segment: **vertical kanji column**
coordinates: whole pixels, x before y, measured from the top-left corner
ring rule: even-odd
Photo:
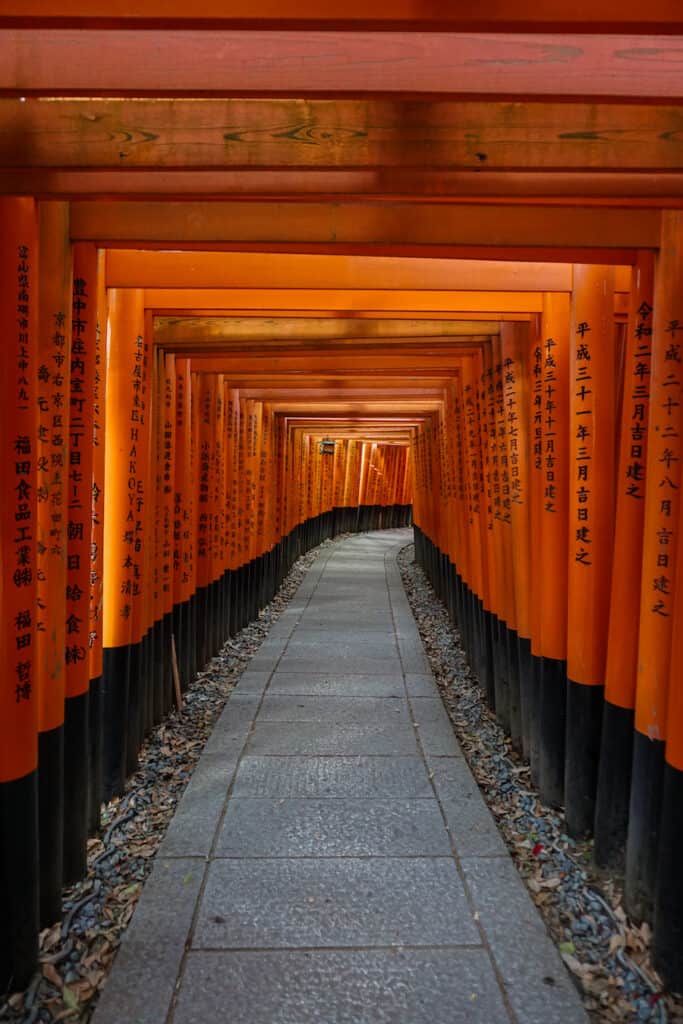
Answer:
[[[520,741],[526,757],[530,755],[533,708],[533,667],[531,659],[531,639],[529,598],[530,592],[530,530],[528,462],[528,328],[524,324],[503,323],[501,327],[506,454],[508,462],[510,530],[512,543],[511,554],[515,617],[515,630],[511,640],[511,663],[518,680],[519,694],[519,719]]]
[[[89,711],[90,670],[89,657],[89,620],[91,556],[93,453],[93,396],[96,368],[97,286],[97,251],[93,245],[79,244],[74,247],[74,269],[71,326],[72,339],[70,365],[69,404],[69,446],[66,500],[67,530],[66,644],[65,763],[64,872],[66,883],[73,883],[85,873],[88,824]]]
[[[597,865],[623,870],[630,795],[638,646],[648,435],[648,415],[652,356],[654,265],[654,254],[642,250],[633,269],[625,359],[618,452],[614,546],[605,683],[605,695],[596,804],[594,855]]]
[[[89,738],[90,746],[89,769],[89,832],[96,833],[100,824],[100,810],[103,799],[103,693],[102,689],[103,671],[103,594],[105,447],[106,408],[105,401],[106,371],[107,295],[105,276],[105,252],[99,249],[97,256],[96,326],[95,335],[95,371],[93,389],[93,443],[89,615]]]
[[[239,578],[238,532],[239,524],[239,488],[240,484],[239,465],[240,411],[239,390],[233,387],[228,387],[227,434],[227,459],[228,477],[226,489],[227,508],[226,506],[228,541],[227,561],[229,580],[228,595],[229,607],[229,633],[232,637],[238,629],[237,623],[239,600],[238,582]]]
[[[37,526],[36,545],[37,567],[36,622],[37,685],[39,705],[39,754],[40,910],[41,927],[52,924],[61,914],[63,876],[64,788],[64,734],[67,535],[66,495],[69,410],[71,263],[68,204],[59,202],[39,203],[40,255],[37,392]],[[73,800],[74,792],[67,792],[67,800]]]
[[[192,591],[192,563],[193,555],[192,532],[193,501],[192,496],[191,423],[190,418],[191,396],[190,364],[187,358],[175,358],[175,436],[173,526],[173,589],[174,593],[173,632],[183,688],[189,683],[189,674],[191,634],[190,599]]]
[[[210,529],[212,510],[212,486],[214,467],[215,419],[215,399],[216,379],[214,374],[201,374],[197,376],[198,388],[198,407],[199,433],[196,489],[197,503],[197,545],[196,549],[197,579],[196,599],[197,605],[197,640],[199,647],[199,663],[204,666],[210,655],[211,613],[210,568]]]
[[[134,402],[139,393],[134,387],[144,355],[144,296],[139,289],[111,289],[109,301],[109,328],[106,383],[107,427],[105,451],[104,593],[103,642],[104,746],[104,797],[108,799],[123,792],[127,765],[137,753],[138,680],[134,679],[134,692],[131,699],[131,651],[133,643],[133,598],[139,554],[136,529],[139,445],[141,440],[139,407]],[[131,718],[135,721],[133,734],[129,736]],[[134,754],[127,759],[128,746]]]
[[[611,267],[575,265],[571,309],[570,487],[568,597],[568,625],[565,808],[568,830],[575,835],[591,834],[593,828],[602,720],[612,559],[613,515],[615,492],[615,376],[614,271]]]
[[[566,701],[568,535],[569,487],[569,395],[570,313],[569,296],[564,293],[544,293],[541,323],[542,377],[542,498],[539,536],[541,577],[538,593],[542,610],[538,648],[531,652],[541,657],[539,744],[539,789],[544,800],[557,806],[564,802],[564,781]]]
[[[683,990],[683,880],[681,876],[681,845],[683,841],[683,689],[681,682],[683,662],[683,545],[679,543],[677,550],[677,579],[673,620],[668,703],[667,710],[667,732],[660,807],[659,839],[657,853],[654,910],[653,959],[669,988],[675,991]],[[683,506],[679,505],[679,531],[683,525]]]
[[[163,497],[161,559],[161,587],[163,599],[163,613],[162,644],[164,667],[164,714],[173,706],[173,683],[171,667],[171,637],[173,633],[174,591],[173,579],[174,545],[175,436],[176,375],[175,370],[175,356],[171,353],[164,353],[162,370],[163,377],[162,440],[162,462],[161,485]]]
[[[671,656],[671,647],[680,509],[683,360],[683,215],[678,211],[662,213],[661,247],[656,261],[646,473],[647,484],[645,502],[636,689],[636,713],[627,845],[625,899],[630,912],[638,918],[651,916],[657,867]]]
[[[3,341],[0,350],[0,469],[5,489],[0,508],[0,588],[2,688],[0,692],[0,832],[4,837],[0,853],[0,905],[3,911],[0,932],[0,991],[26,987],[38,961],[38,809],[37,801],[38,715],[36,628],[36,547],[37,525],[36,492],[38,450],[36,393],[37,349],[38,222],[33,198],[0,198],[0,325]]]

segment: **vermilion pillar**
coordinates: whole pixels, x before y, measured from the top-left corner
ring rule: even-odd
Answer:
[[[649,916],[652,910],[657,864],[669,684],[671,664],[671,642],[676,580],[676,554],[679,541],[680,474],[683,388],[683,214],[667,211],[662,214],[662,239],[656,264],[646,471],[647,486],[645,502],[636,689],[636,714],[627,848],[625,896],[628,908],[637,917]]]
[[[0,856],[0,900],[4,911],[0,935],[0,990],[5,991],[10,982],[16,990],[27,985],[36,965],[38,940],[38,794],[37,785],[38,733],[36,565],[37,516],[36,511],[37,464],[39,456],[35,378],[37,366],[38,223],[33,198],[0,198],[0,328],[3,340],[0,350],[0,471],[6,490],[0,506],[0,623],[0,651],[3,679],[0,695],[0,831],[5,838]]]
[[[89,627],[88,641],[89,653],[89,732],[90,750],[89,773],[89,829],[92,834],[98,830],[100,822],[100,810],[103,798],[103,582],[106,407],[105,403],[107,326],[107,295],[105,279],[105,252],[99,249],[97,257],[96,319],[95,342],[95,369],[92,398],[93,406],[93,447],[91,517],[92,524],[90,558]]]
[[[134,405],[134,382],[139,379],[139,368],[144,357],[144,312],[142,291],[113,289],[110,293],[106,391],[107,417],[105,468],[103,667],[104,715],[106,723],[104,749],[104,795],[106,800],[122,792],[126,774],[126,748],[129,743],[136,749],[137,736],[128,736],[130,715],[130,659],[132,642],[133,590],[137,584],[135,567],[140,565],[136,529],[140,428],[140,409]],[[134,693],[133,710],[138,711]]]
[[[93,393],[95,389],[98,275],[97,251],[94,246],[79,244],[74,247],[74,269],[71,320],[71,345],[69,399],[69,443],[66,497],[67,534],[65,757],[64,876],[67,883],[73,883],[85,873],[88,824],[89,713],[90,665],[89,659],[91,560],[94,412]]]
[[[644,514],[645,507],[649,401],[652,359],[654,254],[642,251],[633,269],[625,358],[616,486],[616,510],[608,640],[605,676],[605,695],[595,822],[594,857],[599,866],[623,868],[629,808],[637,668],[638,629],[639,625]]]
[[[593,831],[602,717],[611,576],[615,469],[615,387],[614,270],[610,267],[575,265],[572,296],[570,352],[570,449],[568,611],[567,698],[565,810],[569,832],[581,836]]]
[[[36,641],[39,714],[40,916],[42,926],[50,925],[60,917],[63,878],[65,657],[66,635],[67,501],[71,319],[71,256],[68,203],[47,202],[39,204],[40,247],[37,388],[37,548]],[[75,793],[67,791],[67,800],[71,803]]]
[[[535,459],[539,440],[541,447],[541,495],[540,536],[536,540],[541,552],[536,566],[540,574],[540,585],[535,589],[541,608],[540,635],[532,640],[532,652],[541,658],[539,717],[539,787],[542,797],[551,804],[562,804],[564,799],[564,761],[566,706],[567,608],[569,476],[569,361],[570,354],[569,317],[569,296],[563,293],[544,293],[540,337],[542,384],[540,399],[541,435],[538,437],[538,406],[534,403],[534,447]]]

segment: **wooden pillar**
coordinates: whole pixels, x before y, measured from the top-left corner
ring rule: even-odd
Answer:
[[[636,685],[648,437],[648,415],[652,356],[654,255],[642,250],[633,269],[627,337],[619,438],[613,561],[605,684],[605,696],[596,805],[594,855],[597,865],[623,871],[630,795]]]
[[[651,917],[657,866],[670,671],[673,604],[676,581],[676,563],[679,535],[681,434],[683,423],[681,412],[683,340],[683,216],[679,211],[665,211],[662,216],[662,238],[655,268],[655,291],[653,325],[645,503],[636,690],[636,712],[626,865],[625,903],[636,918]]]
[[[553,806],[564,802],[564,783],[566,696],[568,537],[569,482],[569,393],[570,321],[569,297],[562,293],[544,293],[541,323],[542,373],[542,489],[538,568],[541,580],[537,592],[542,611],[537,650],[531,649],[540,659],[539,750],[539,788],[542,798]]]
[[[140,564],[136,528],[139,445],[141,438],[139,408],[134,405],[134,382],[139,379],[138,370],[144,357],[144,299],[142,291],[131,289],[112,289],[110,293],[106,391],[107,425],[105,450],[104,593],[103,640],[104,753],[103,786],[105,799],[122,794],[127,768],[132,759],[127,750],[137,753],[137,718],[139,711],[138,678],[131,678],[131,651],[136,638],[133,632],[133,592],[136,581],[136,569]]]
[[[90,760],[89,715],[90,666],[89,657],[89,612],[90,600],[94,415],[93,391],[95,387],[98,270],[96,248],[88,243],[74,246],[74,270],[71,327],[72,335],[69,398],[69,442],[67,496],[67,541],[66,642],[65,765],[64,875],[67,885],[83,877],[86,869],[88,822],[88,775]]]
[[[0,596],[2,613],[0,643],[3,683],[0,693],[0,833],[5,837],[0,854],[0,903],[3,912],[0,933],[0,991],[26,987],[38,961],[38,806],[37,802],[38,716],[36,628],[36,548],[37,526],[36,491],[38,457],[35,377],[37,370],[38,222],[33,198],[0,198],[0,325],[3,341],[0,350],[0,473],[6,490],[0,506]]]
[[[40,858],[40,927],[51,925],[61,914],[64,856],[64,728],[66,618],[65,607],[67,554],[67,500],[70,356],[71,256],[68,203],[58,202],[39,203],[40,256],[37,373],[37,560],[36,621],[37,686],[39,706],[39,750],[38,761]],[[75,795],[71,788],[66,797],[71,802]]]
[[[662,783],[659,830],[655,882],[653,952],[654,963],[661,972],[668,988],[679,992],[683,987],[683,883],[680,852],[683,839],[683,688],[680,683],[683,665],[683,543],[677,546],[677,578],[673,619],[667,716],[667,734]],[[683,524],[683,505],[679,505],[679,532]]]
[[[568,625],[565,811],[569,833],[579,836],[590,834],[593,828],[601,732],[611,576],[615,471],[615,389],[614,268],[584,265],[575,265],[571,313],[570,483],[568,601]]]
[[[94,834],[100,826],[100,810],[103,798],[103,571],[104,545],[105,461],[106,411],[105,399],[106,373],[107,294],[105,279],[105,252],[99,249],[97,256],[96,320],[95,343],[95,372],[93,388],[93,449],[91,513],[92,524],[90,563],[89,628],[89,733],[90,747],[89,770],[89,831]]]
[[[529,604],[530,586],[530,531],[528,465],[528,330],[525,325],[506,323],[501,326],[506,457],[508,462],[510,535],[511,539],[511,572],[515,614],[514,630],[509,635],[510,651],[509,661],[511,674],[517,677],[519,744],[525,755],[530,756],[531,734],[534,695],[532,678],[530,612]]]

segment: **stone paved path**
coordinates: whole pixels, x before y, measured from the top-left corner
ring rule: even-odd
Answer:
[[[324,550],[239,683],[218,722],[167,833],[95,1015],[93,1024],[421,1024],[586,1023],[579,999],[509,857],[460,752],[428,666],[394,558],[411,536],[408,530],[355,536]]]

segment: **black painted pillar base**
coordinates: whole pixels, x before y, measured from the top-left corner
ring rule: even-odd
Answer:
[[[665,744],[662,740],[652,740],[635,730],[633,738],[633,758],[626,859],[624,899],[627,912],[638,921],[652,919],[659,851]]]
[[[567,685],[567,706],[565,752],[565,813],[569,835],[580,838],[592,835],[594,823],[604,699],[604,687],[583,685],[568,678]]]
[[[2,910],[0,933],[0,993],[24,989],[28,984],[37,966],[38,956],[39,903],[38,832],[38,779],[35,771],[17,780],[0,783],[0,836],[4,837],[0,845],[0,906]]]
[[[103,800],[107,801],[123,793],[126,775],[126,758],[128,706],[130,675],[130,646],[127,645],[113,648],[105,648],[103,654],[103,719],[107,726],[103,730]]]
[[[88,774],[89,778],[88,801],[88,831],[91,836],[99,832],[101,807],[103,800],[103,684],[102,675],[90,680],[89,693],[89,763]]]
[[[496,708],[495,677],[493,659],[493,632],[492,613],[484,608],[482,603],[482,621],[481,625],[482,633],[482,676],[479,681],[486,694],[490,709],[495,712]]]
[[[208,591],[206,587],[198,587],[195,595],[197,610],[197,639],[198,661],[199,666],[203,667],[208,660],[209,642],[208,601]]]
[[[531,659],[531,648],[530,639],[521,637],[517,634],[517,659],[519,686],[520,717],[522,752],[526,758],[530,760],[531,740],[531,717],[533,713],[533,667]]]
[[[64,817],[63,821],[64,883],[69,886],[84,877],[87,867],[89,733],[89,690],[77,696],[69,697],[65,702],[64,735]]]
[[[661,972],[668,987],[677,992],[683,991],[683,879],[681,873],[681,852],[683,841],[683,772],[666,763],[663,773],[660,844],[655,901],[653,945],[653,958],[655,966]]]
[[[162,618],[155,621],[150,634],[152,669],[152,726],[155,727],[160,724],[166,712],[164,682],[164,622]]]
[[[149,628],[143,636],[141,642],[141,679],[143,699],[143,707],[140,743],[152,730],[154,723],[154,672],[153,659],[154,653],[152,632]]]
[[[511,741],[514,749],[519,752],[523,750],[522,727],[522,711],[521,704],[518,647],[518,635],[516,630],[506,626],[505,632],[506,650],[506,660],[508,679],[510,730]]]
[[[625,866],[625,848],[627,839],[633,753],[634,711],[620,707],[605,700],[604,707],[594,829],[594,847],[593,854],[596,865],[623,873]]]
[[[48,927],[61,917],[62,901],[64,785],[64,731],[62,725],[38,735],[38,783],[40,896],[39,919],[41,928]],[[11,834],[3,834],[2,842],[12,842]]]
[[[143,717],[144,713],[143,704],[142,679],[142,646],[140,640],[138,642],[130,645],[130,654],[129,683],[126,732],[126,776],[134,773],[137,767],[138,753],[141,745],[143,734]]]
[[[496,616],[492,614],[491,619],[495,701],[496,717],[505,732],[510,733],[510,696],[507,675],[506,639],[506,628],[503,622]]]
[[[197,595],[195,591],[188,600],[188,616],[187,616],[189,628],[188,661],[185,688],[191,683],[200,667],[199,658],[199,650],[198,633],[199,629]]]
[[[551,806],[558,807],[562,806],[564,799],[565,746],[567,681],[566,674],[566,661],[541,657],[540,699],[539,760],[539,792],[543,801]]]
[[[527,756],[530,764],[532,782],[538,788],[540,775],[541,691],[542,659],[532,653],[530,641],[524,641],[528,646],[523,654],[520,649],[520,672],[524,671],[529,692],[529,748]]]

